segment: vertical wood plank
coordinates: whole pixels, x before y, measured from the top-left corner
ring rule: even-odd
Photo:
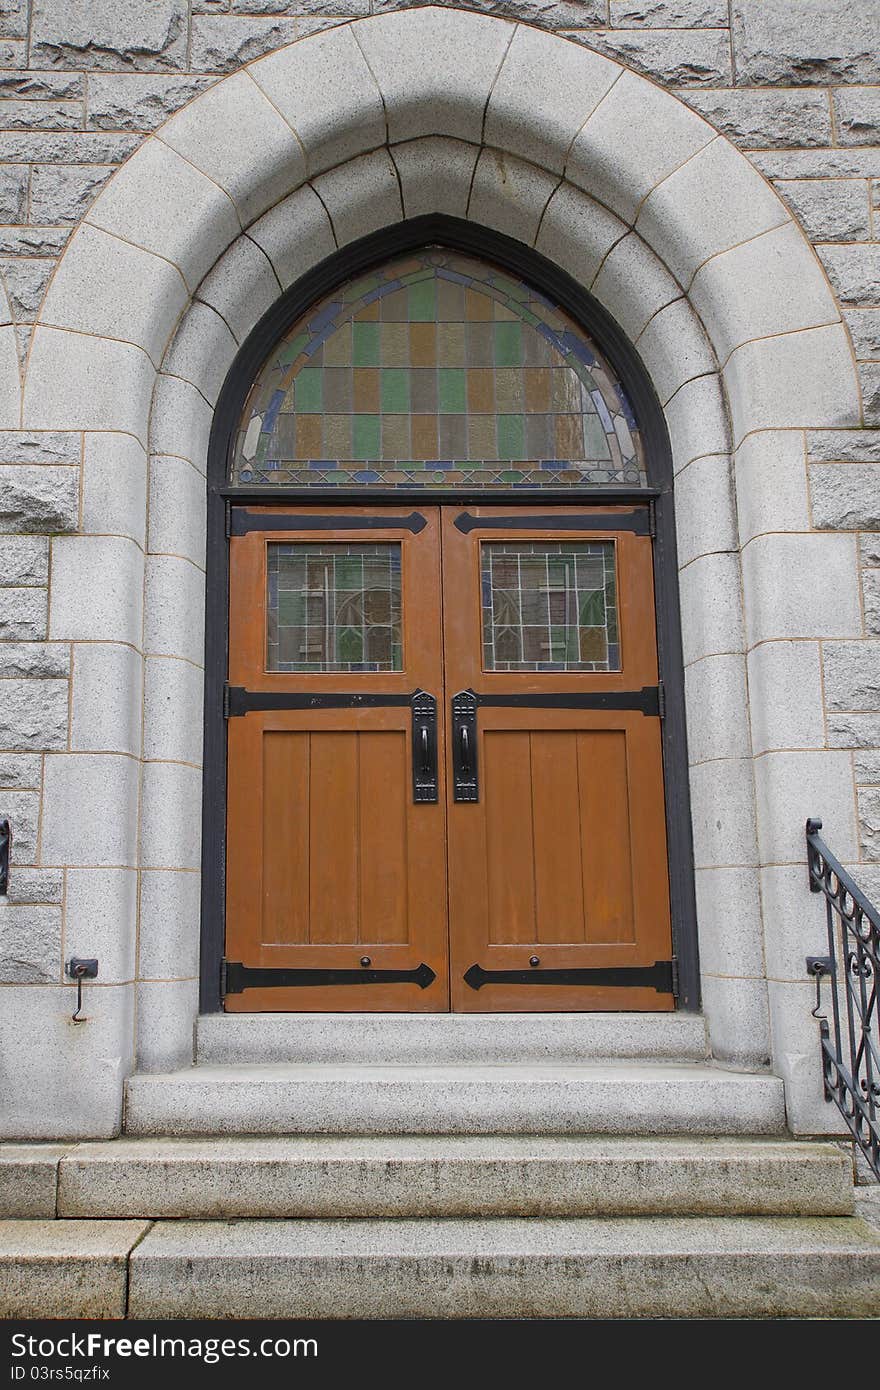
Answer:
[[[534,823],[537,920],[537,940],[546,943],[579,943],[585,938],[576,732],[534,731],[531,735],[532,798]]]
[[[534,855],[529,732],[487,732],[483,739],[482,794],[485,801],[489,928],[489,941],[493,943],[530,942],[536,940]]]
[[[406,734],[401,731],[359,733],[358,738],[359,757],[360,919],[360,942],[407,942],[408,859],[409,853],[407,817],[410,800]]]
[[[586,940],[592,943],[635,941],[633,893],[633,875],[626,738],[625,730],[579,733],[577,751],[581,797],[581,840],[584,882],[589,885],[586,930]]]
[[[261,929],[261,941],[266,944],[299,943],[308,941],[309,851],[309,734],[293,732],[265,732],[262,737],[263,786],[262,813],[262,855],[263,859]]]
[[[358,861],[359,783],[356,732],[314,732],[310,736],[310,762],[311,768],[309,810],[310,828],[310,941],[314,943],[357,943],[359,922]]]

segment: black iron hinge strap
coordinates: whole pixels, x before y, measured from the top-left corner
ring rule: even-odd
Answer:
[[[226,718],[239,717],[252,712],[279,710],[315,710],[328,709],[402,707],[413,704],[421,693],[324,692],[252,691],[246,688],[227,684],[224,689],[224,714]],[[636,691],[610,691],[534,694],[477,694],[471,691],[460,693],[471,696],[476,707],[569,709],[576,710],[618,711],[637,710],[647,716],[657,716],[664,713],[664,702],[660,686],[648,686]]]
[[[421,990],[429,987],[436,978],[435,972],[424,962],[414,969],[406,970],[362,968],[358,969],[321,969],[266,967],[250,967],[238,962],[224,960],[221,973],[221,993],[225,995],[238,994],[249,988],[277,988],[383,984],[416,984]]]
[[[471,989],[478,990],[486,985],[509,984],[619,988],[652,988],[659,993],[675,994],[677,989],[676,963],[674,959],[667,961],[659,961],[650,966],[593,968],[502,970],[487,971],[475,962],[462,977]]]
[[[426,527],[427,521],[421,513],[415,511],[405,515],[386,515],[362,516],[268,513],[256,513],[240,507],[232,507],[228,535],[241,536],[250,532],[297,531],[406,530],[416,535]]]
[[[647,716],[659,716],[662,712],[660,690],[658,686],[648,686],[636,691],[609,691],[537,694],[476,694],[475,699],[478,707],[569,709],[578,710],[620,711],[636,710]]]
[[[243,716],[252,712],[280,710],[306,710],[405,707],[410,705],[418,693],[326,692],[251,691],[243,687],[226,685],[224,697],[224,713],[227,718]]]
[[[649,509],[643,507],[633,512],[619,514],[607,512],[588,513],[576,515],[567,514],[504,516],[475,516],[465,511],[455,518],[454,525],[460,532],[467,534],[476,529],[511,530],[535,529],[557,531],[591,531],[628,532],[643,536],[651,536],[651,519]]]

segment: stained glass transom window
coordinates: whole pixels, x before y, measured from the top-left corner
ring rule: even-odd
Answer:
[[[435,247],[402,257],[345,284],[300,317],[269,356],[250,392],[234,445],[231,483],[242,486],[431,488],[645,486],[643,445],[627,394],[597,347],[564,311],[526,283],[475,258]]]
[[[483,667],[490,671],[611,671],[621,669],[615,577],[614,542],[536,542],[481,544],[481,576],[483,623]]]
[[[402,670],[401,621],[401,544],[325,544],[269,543],[267,561],[267,670],[279,672],[365,672]]]

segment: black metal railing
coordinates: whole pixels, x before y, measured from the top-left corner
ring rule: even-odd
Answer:
[[[807,819],[806,836],[810,890],[825,897],[828,957],[807,957],[807,968],[817,981],[817,1003],[814,1013],[820,1025],[825,1100],[835,1102],[855,1143],[863,1153],[874,1175],[880,1180],[880,1020],[878,996],[880,977],[880,914],[820,838],[821,820]],[[829,977],[833,1028],[820,1012],[820,987],[823,976]]]

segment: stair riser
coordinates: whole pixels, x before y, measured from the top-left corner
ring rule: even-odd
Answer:
[[[129,1316],[135,1318],[244,1318],[248,1317],[335,1318],[344,1310],[346,1318],[763,1317],[876,1317],[880,1289],[880,1250],[875,1252],[828,1255],[689,1254],[658,1256],[582,1254],[561,1258],[512,1254],[482,1258],[471,1255],[405,1258],[388,1256],[293,1258],[155,1258],[135,1250],[130,1263]]]
[[[407,1065],[416,1061],[424,1065],[578,1063],[590,1058],[700,1060],[706,1058],[706,1038],[702,1018],[688,1015],[423,1015],[206,1015],[197,1023],[197,1059],[200,1064],[220,1065],[288,1063]]]
[[[501,1081],[429,1085],[422,1082],[342,1082],[249,1080],[243,1083],[190,1080],[183,1083],[140,1077],[129,1083],[126,1129],[132,1135],[301,1134],[692,1134],[781,1134],[785,1125],[781,1085],[773,1078],[752,1078],[754,1087],[729,1087],[714,1080],[657,1083],[598,1080],[582,1084],[548,1079],[529,1084]]]
[[[371,1163],[224,1164],[213,1161],[198,1165],[100,1164],[70,1160],[61,1165],[57,1215],[67,1218],[125,1217],[210,1219],[243,1218],[461,1216],[770,1215],[849,1215],[853,1209],[852,1187],[839,1168],[822,1163],[756,1163],[747,1165],[673,1162],[560,1163],[531,1161],[514,1164],[460,1161],[429,1163]]]

